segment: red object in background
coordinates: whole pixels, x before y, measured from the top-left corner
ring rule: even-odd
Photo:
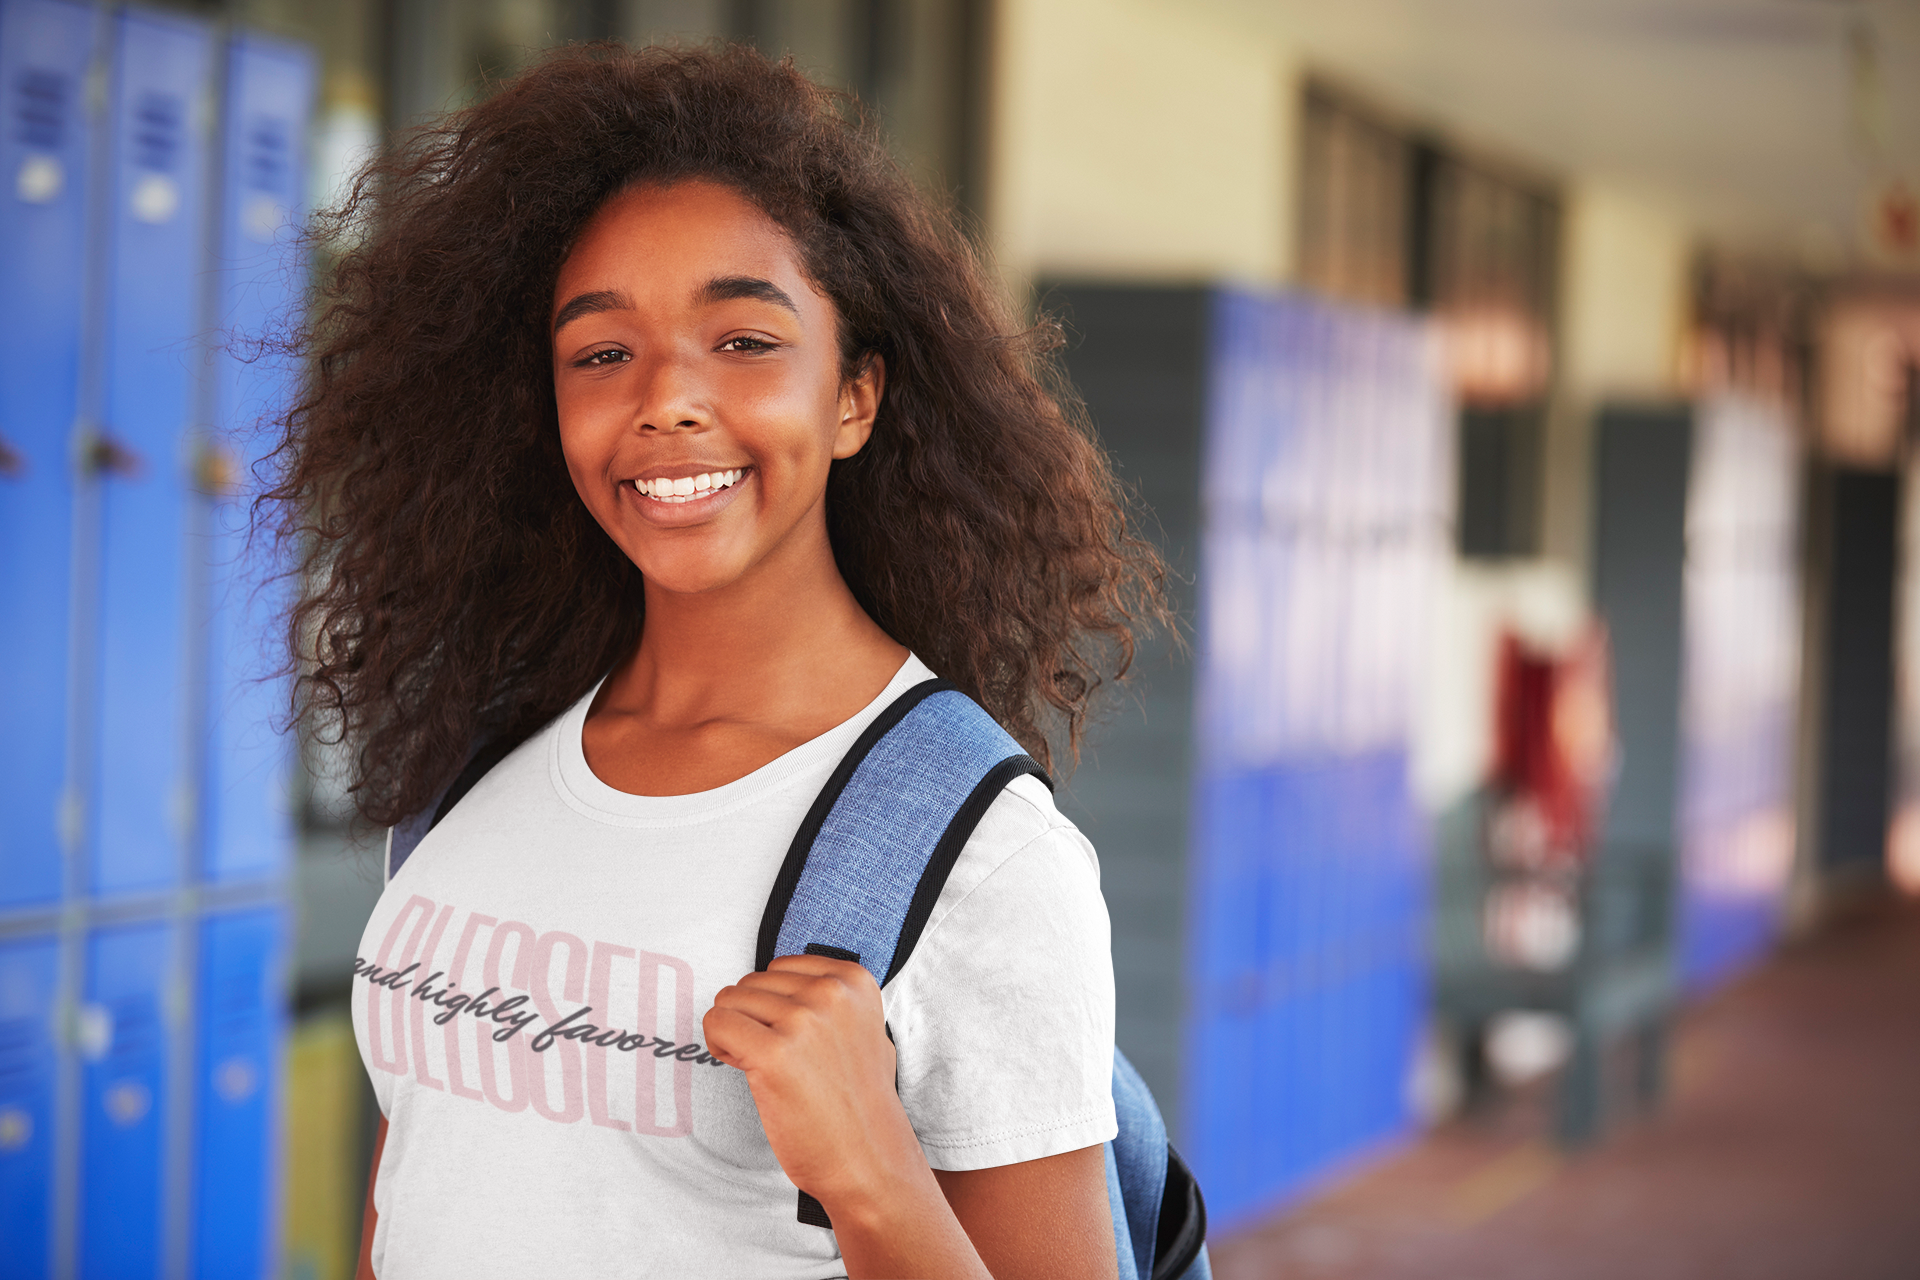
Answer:
[[[1873,209],[1873,231],[1877,246],[1883,253],[1901,260],[1908,260],[1920,255],[1920,201],[1904,181],[1895,178],[1882,190]]]
[[[1503,635],[1498,660],[1494,767],[1491,780],[1513,810],[1527,819],[1495,852],[1505,860],[1538,867],[1579,861],[1585,856],[1612,760],[1612,739],[1609,668],[1605,635],[1596,625],[1567,654],[1556,656],[1531,650],[1513,633]]]

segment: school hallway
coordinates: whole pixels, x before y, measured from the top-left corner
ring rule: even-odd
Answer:
[[[1622,1121],[1595,1149],[1563,1158],[1546,1140],[1546,1097],[1521,1097],[1487,1119],[1452,1122],[1259,1226],[1213,1243],[1215,1273],[1223,1280],[1747,1280],[1909,1280],[1920,1275],[1920,904],[1879,903],[1792,945],[1680,1016],[1667,1104],[1650,1119]]]

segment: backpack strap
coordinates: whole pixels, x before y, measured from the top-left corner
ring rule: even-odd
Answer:
[[[989,806],[1013,778],[1030,773],[1052,786],[1045,773],[983,709],[945,680],[929,680],[905,692],[866,728],[832,774],[803,821],[774,884],[760,928],[755,967],[764,970],[776,955],[807,953],[860,963],[884,986],[906,963],[963,848]],[[1207,1280],[1204,1206],[1192,1177],[1171,1147],[1158,1105],[1132,1065],[1115,1049],[1113,1091],[1120,1132],[1104,1153],[1120,1275],[1141,1280]],[[796,1214],[801,1223],[832,1229],[825,1207],[801,1189]]]
[[[915,947],[956,860],[988,807],[1013,778],[1031,773],[1052,787],[1047,775],[979,705],[947,681],[932,678],[904,692],[865,729],[832,774],[799,827],[776,879],[760,925],[755,964],[763,971],[777,955],[811,953],[859,962],[883,986],[899,972]]]
[[[756,947],[756,969],[764,971],[778,955],[812,954],[862,964],[882,987],[905,965],[964,846],[993,801],[1013,778],[1031,773],[1052,788],[1047,775],[983,709],[949,682],[932,678],[906,691],[868,725],[835,769],[804,818],[775,880],[763,917]],[[829,1214],[802,1188],[797,1195],[797,1221],[831,1230]]]

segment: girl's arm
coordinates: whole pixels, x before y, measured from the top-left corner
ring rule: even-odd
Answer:
[[[371,1252],[377,1224],[377,1212],[374,1201],[374,1190],[388,1129],[388,1122],[383,1115],[378,1126],[375,1145],[368,1177],[366,1202],[363,1214],[363,1232],[355,1280],[377,1280],[371,1262]]]
[[[827,1210],[851,1280],[907,1275],[935,1280],[1039,1280],[1110,1280],[1118,1272],[1100,1147],[999,1168],[937,1175],[930,1169],[895,1089],[895,1054],[886,1034],[879,987],[861,965],[814,956],[787,956],[720,992],[703,1025],[711,1052],[745,1072],[770,1143],[788,1177]]]
[[[1093,1147],[1007,1166],[962,1172],[932,1171],[947,1201],[988,1272],[998,1280],[1045,1276],[1100,1276],[1109,1280],[1118,1273],[1106,1178],[1104,1147]]]

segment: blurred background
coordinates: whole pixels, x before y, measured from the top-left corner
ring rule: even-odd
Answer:
[[[1099,850],[1115,928],[1121,1043],[1155,1089],[1210,1201],[1216,1269],[1225,1276],[1912,1276],[1919,1253],[1920,912],[1920,494],[1920,3],[1908,0],[261,0],[144,6],[0,0],[0,1277],[349,1276],[375,1116],[347,1019],[348,966],[380,884],[375,833],[356,826],[337,749],[275,734],[270,620],[281,599],[246,552],[246,495],[261,421],[300,375],[254,340],[296,312],[312,273],[291,232],[398,133],[478,98],[551,46],[579,40],[746,40],[869,103],[913,176],[960,211],[1022,301],[1065,322],[1072,379],[1176,569],[1189,643],[1153,646],[1062,795]]]

